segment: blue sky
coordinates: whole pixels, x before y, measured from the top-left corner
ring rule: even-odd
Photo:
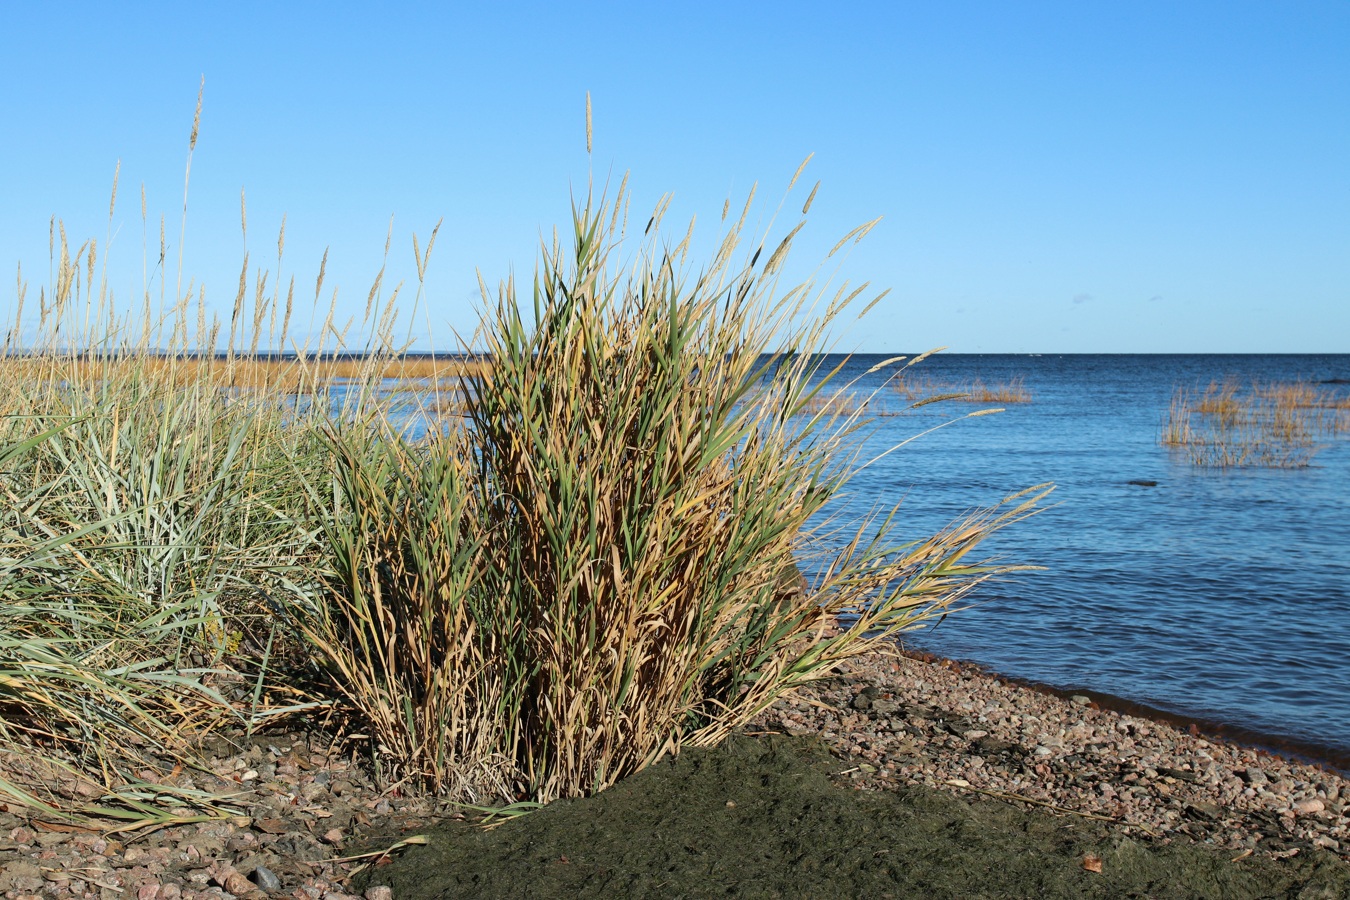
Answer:
[[[173,290],[188,134],[200,77],[206,82],[201,134],[192,165],[183,281],[205,282],[208,305],[228,316],[242,257],[238,193],[247,190],[251,264],[275,269],[276,228],[288,216],[283,281],[293,276],[307,306],[323,249],[330,248],[325,303],[336,286],[340,311],[360,316],[394,217],[389,280],[415,283],[411,244],[444,218],[426,282],[432,341],[444,346],[475,323],[477,269],[488,282],[533,271],[539,236],[567,220],[570,193],[630,170],[635,216],[672,191],[671,242],[695,213],[709,242],[726,196],[737,202],[758,181],[765,224],[800,160],[816,155],[776,227],[781,235],[815,180],[823,182],[789,274],[808,274],[840,235],[877,215],[885,218],[835,275],[893,290],[870,317],[839,339],[841,349],[908,352],[945,344],[955,352],[1350,352],[1350,3],[786,3],[370,5],[316,4],[13,4],[6,9],[6,52],[0,56],[0,267],[6,267],[0,314],[14,311],[14,266],[22,261],[32,297],[47,279],[49,217],[63,219],[72,238],[105,240],[113,167],[122,163],[109,278],[122,301],[142,294],[140,184],[145,185],[155,251],[160,213],[167,217]],[[585,155],[584,92],[594,98],[595,154]]]

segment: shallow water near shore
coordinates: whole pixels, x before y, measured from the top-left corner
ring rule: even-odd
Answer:
[[[1002,674],[1067,690],[1105,694],[1223,728],[1246,739],[1297,751],[1344,768],[1350,759],[1350,651],[1350,439],[1327,440],[1308,469],[1202,469],[1157,441],[1175,388],[1202,389],[1212,381],[1306,382],[1346,395],[1350,355],[936,355],[909,372],[941,382],[1023,382],[1031,402],[1004,405],[1005,412],[951,424],[881,459],[856,475],[849,501],[857,512],[902,502],[902,532],[917,538],[1002,495],[1046,480],[1057,483],[1051,508],[993,538],[985,548],[1007,560],[1046,567],[986,586],[975,607],[952,616],[935,630],[909,635],[908,647],[980,663]],[[877,419],[864,459],[924,429],[977,407],[950,403]],[[905,402],[884,384],[887,373],[863,374],[885,356],[857,356],[840,372],[840,382],[861,376],[854,392],[860,398],[878,390],[879,409],[902,410]]]

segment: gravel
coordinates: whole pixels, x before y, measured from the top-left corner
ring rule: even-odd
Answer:
[[[835,676],[773,706],[754,725],[758,730],[820,734],[838,757],[854,764],[845,777],[859,789],[882,790],[899,784],[921,784],[963,794],[978,793],[1116,822],[1126,834],[1136,832],[1166,839],[1199,841],[1245,853],[1282,857],[1319,847],[1350,861],[1350,788],[1343,777],[1324,769],[1184,731],[1159,722],[1102,709],[1085,694],[1066,699],[1008,682],[966,664],[876,653],[849,663]]]
[[[1319,847],[1350,861],[1350,787],[1337,774],[1255,750],[1183,732],[1166,724],[1100,709],[1087,694],[1065,699],[1002,681],[971,666],[878,653],[847,664],[839,674],[767,709],[746,731],[820,735],[847,769],[839,778],[863,791],[918,783],[969,797],[973,793],[1114,822],[1125,833],[1219,845],[1240,855],[1290,856]],[[231,821],[192,822],[135,835],[93,833],[42,821],[24,809],[0,806],[0,894],[5,898],[96,898],[100,900],[221,900],[284,896],[302,900],[347,900],[344,886],[359,860],[345,859],[378,840],[382,848],[438,819],[464,818],[449,805],[379,790],[354,759],[331,752],[327,737],[287,733],[230,739],[215,737],[206,752],[207,771],[142,771],[141,778],[179,787],[233,794],[232,804],[243,814]],[[76,795],[97,797],[88,785],[69,785]],[[18,760],[0,755],[0,778]],[[377,887],[365,900],[392,900]]]

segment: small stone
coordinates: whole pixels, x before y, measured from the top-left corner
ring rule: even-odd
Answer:
[[[137,900],[157,900],[161,887],[160,883],[151,883],[140,886],[136,891]]]
[[[342,830],[338,828],[331,828],[323,836],[323,840],[331,845],[337,845],[341,844],[344,838]]]
[[[1187,816],[1198,821],[1213,821],[1219,818],[1222,812],[1217,806],[1207,803],[1194,803],[1185,805],[1184,811]]]
[[[1249,767],[1246,769],[1238,772],[1239,777],[1255,788],[1259,788],[1267,783],[1268,779],[1266,775],[1261,769],[1253,767]]]
[[[1070,700],[1076,705],[1083,707],[1090,705],[1091,701],[1090,697],[1083,695],[1073,695]]]
[[[1034,754],[1039,757],[1049,757],[1054,752],[1045,746],[1038,746],[1034,748]]]
[[[729,800],[724,804],[728,808],[735,808],[737,805],[734,800]]]
[[[251,881],[264,891],[272,892],[279,891],[282,885],[279,877],[265,866],[259,865],[254,869],[249,877]]]
[[[1321,799],[1314,798],[1297,801],[1292,805],[1295,812],[1301,815],[1308,815],[1325,811],[1325,805]]]
[[[28,860],[18,860],[8,863],[0,872],[0,890],[5,891],[27,892],[31,893],[40,889],[45,882],[41,870],[38,865]]]
[[[393,896],[392,889],[387,886],[374,886],[367,889],[364,895],[365,900],[392,900]]]
[[[250,893],[253,888],[253,884],[233,867],[228,865],[212,866],[208,871],[213,882],[230,894],[238,895]]]

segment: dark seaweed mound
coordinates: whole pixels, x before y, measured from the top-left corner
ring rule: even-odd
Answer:
[[[365,875],[358,887],[389,884],[398,898],[589,897],[1035,898],[1130,897],[1185,898],[1350,898],[1350,865],[1321,852],[1280,860],[1254,857],[1235,862],[1231,852],[1192,844],[1152,842],[1123,836],[1108,823],[1020,808],[995,800],[966,801],[925,787],[870,794],[832,783],[830,775],[843,767],[816,740],[776,737],[735,737],[713,751],[687,751],[677,760],[659,764],[591,799],[560,802],[486,832],[458,822],[431,831],[431,843]],[[1100,874],[1085,869],[1085,857],[1100,858]]]

